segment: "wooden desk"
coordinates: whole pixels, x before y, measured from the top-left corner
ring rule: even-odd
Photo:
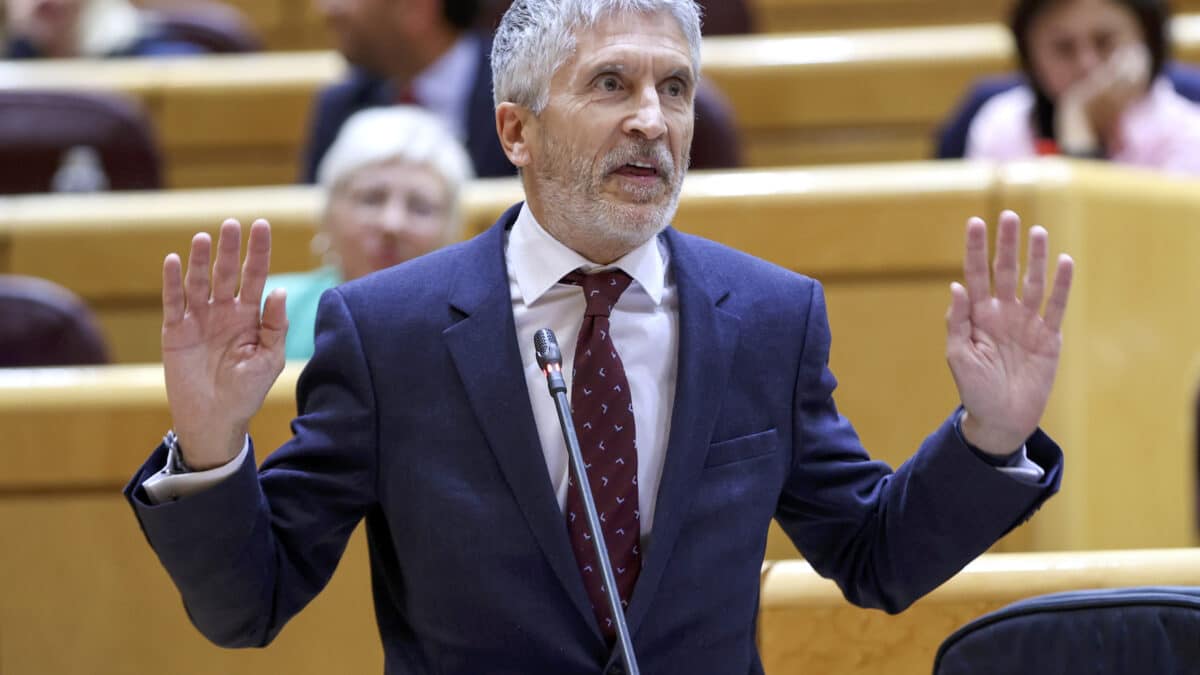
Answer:
[[[950,281],[960,278],[962,223],[971,214],[993,215],[1006,205],[1051,228],[1052,251],[1070,250],[1080,262],[1064,336],[1064,358],[1044,425],[1069,452],[1063,492],[1000,546],[1004,551],[1179,546],[1194,542],[1191,410],[1200,353],[1200,320],[1178,308],[1200,305],[1200,280],[1193,264],[1200,251],[1200,232],[1189,225],[1200,203],[1196,183],[1103,165],[1049,161],[999,167],[988,164],[935,163],[697,174],[688,178],[677,222],[683,228],[820,279],[825,286],[834,338],[832,367],[841,384],[836,397],[874,455],[896,466],[952,409],[957,399],[944,363],[944,316]],[[82,294],[97,307],[120,360],[157,360],[159,327],[159,261],[169,249],[182,249],[195,229],[213,230],[225,214],[272,216],[277,226],[276,265],[280,272],[312,266],[307,250],[317,199],[304,188],[278,188],[276,193],[251,191],[79,197],[79,201],[26,198],[0,201],[0,242],[7,242],[10,272],[42,274]],[[470,227],[477,230],[518,197],[514,182],[498,181],[473,185],[466,195]],[[777,535],[768,554],[774,558],[795,554]]]
[[[1200,585],[1200,551],[1193,549],[1108,552],[988,554],[968,566],[964,571],[898,616],[890,616],[878,610],[865,610],[849,606],[833,582],[819,577],[806,562],[782,561],[771,565],[764,577],[758,632],[760,651],[766,673],[820,673],[824,675],[929,675],[938,646],[957,628],[981,615],[1023,598],[1060,591],[1145,585]]]
[[[756,30],[761,33],[844,30],[925,26],[1006,21],[1011,4],[1010,0],[975,0],[971,2],[956,0],[748,0]],[[333,41],[312,1],[300,2],[293,0],[224,0],[242,11],[264,39],[267,48],[274,51],[320,49],[333,47]],[[1200,0],[1177,0],[1171,5],[1176,13],[1200,11]],[[142,0],[139,4],[150,6],[186,5],[189,0]]]
[[[830,163],[917,160],[932,156],[934,132],[975,78],[1012,69],[1012,48],[1007,29],[997,23],[960,26],[712,38],[705,41],[705,73],[728,94],[734,106],[748,165],[764,167]],[[168,187],[177,188],[284,184],[296,180],[313,97],[319,89],[339,79],[347,67],[335,53],[326,51],[174,59],[0,64],[0,88],[73,87],[126,91],[142,102],[155,122],[164,153]],[[1200,60],[1200,15],[1179,16],[1173,24],[1177,51],[1182,59]]]
[[[139,102],[153,121],[164,160],[165,180],[168,187],[263,185],[293,183],[299,176],[302,145],[306,137],[313,98],[321,88],[339,79],[347,66],[335,52],[315,52],[185,57],[166,59],[115,59],[103,61],[64,60],[29,63],[0,63],[0,89],[66,89],[109,90],[127,93]]]
[[[0,426],[7,438],[0,448],[5,469],[0,480],[0,528],[10,543],[0,561],[0,632],[5,638],[0,654],[0,672],[61,674],[167,672],[183,675],[285,673],[308,674],[382,672],[382,654],[372,612],[366,548],[361,530],[355,534],[341,567],[326,590],[265,650],[226,651],[211,645],[190,625],[176,591],[144,539],[120,489],[170,423],[164,403],[161,369],[155,365],[88,369],[0,371]],[[254,423],[254,436],[267,449],[288,438],[287,424],[295,410],[292,392],[298,369],[286,370]]]
[[[974,0],[970,2],[960,2],[953,0],[752,0],[751,5],[753,9],[757,28],[761,32],[848,30],[871,28],[908,27],[989,22],[1006,22],[1013,3],[1009,0]],[[1200,11],[1200,0],[1177,0],[1172,5],[1173,12],[1180,13]]]

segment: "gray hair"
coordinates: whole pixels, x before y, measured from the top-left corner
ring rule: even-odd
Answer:
[[[576,47],[575,32],[593,25],[602,17],[622,13],[651,13],[666,10],[675,18],[689,43],[695,75],[699,77],[701,36],[700,11],[693,0],[516,0],[505,14],[495,34],[491,59],[493,74],[495,104],[510,102],[521,104],[540,114],[547,102],[550,80],[559,67],[569,59]]]
[[[366,109],[355,114],[346,121],[318,167],[317,182],[325,189],[326,207],[330,196],[352,175],[367,166],[394,160],[428,166],[443,180],[451,197],[452,209],[445,233],[447,244],[461,237],[460,195],[466,183],[475,177],[471,161],[466,151],[440,118],[416,106],[391,106]]]

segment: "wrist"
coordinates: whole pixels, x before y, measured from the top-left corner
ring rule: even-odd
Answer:
[[[186,436],[174,430],[168,433],[168,437],[174,435],[175,449],[174,454],[183,472],[197,472],[211,470],[225,465],[238,456],[245,442],[246,430],[238,429],[231,433],[218,435],[212,434],[190,434]],[[215,438],[225,438],[224,442],[218,444],[204,443]]]
[[[1000,458],[1009,457],[1023,446],[1026,438],[1007,430],[989,428],[972,415],[964,408],[959,419],[959,430],[967,444],[981,452],[990,456]]]

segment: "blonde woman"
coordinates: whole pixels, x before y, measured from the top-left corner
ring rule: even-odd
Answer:
[[[425,254],[462,237],[458,203],[462,186],[473,177],[470,159],[458,141],[436,117],[412,105],[369,109],[355,114],[346,122],[318,169],[318,181],[327,196],[320,226],[313,245],[323,263],[319,268],[303,273],[269,276],[265,298],[273,288],[286,288],[289,325],[286,348],[287,359],[308,359],[313,353],[316,312],[321,294],[333,286]]]

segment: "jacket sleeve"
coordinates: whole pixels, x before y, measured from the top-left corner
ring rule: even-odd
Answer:
[[[898,612],[948,579],[1012,528],[1025,521],[1057,489],[1061,479],[1062,455],[1057,446],[1039,430],[1026,442],[1029,457],[1046,471],[1038,483],[1018,480],[987,464],[966,446],[953,427],[953,416],[926,438],[914,456],[894,472],[883,462],[871,461],[849,422],[837,412],[832,395],[837,383],[828,367],[830,336],[822,289],[814,283],[795,391],[793,463],[775,517],[817,572],[837,582],[848,600],[858,605]]]
[[[165,462],[165,450],[160,446],[124,490],[146,537],[179,590],[193,623],[211,642],[228,647],[264,646],[327,584],[355,526],[376,500],[377,426],[374,389],[354,323],[337,289],[324,294],[318,314],[319,347],[301,377],[297,389],[299,414],[292,424],[294,437],[256,469],[253,461],[244,462],[238,471],[214,487],[194,495],[160,505],[151,504],[140,484]]]

